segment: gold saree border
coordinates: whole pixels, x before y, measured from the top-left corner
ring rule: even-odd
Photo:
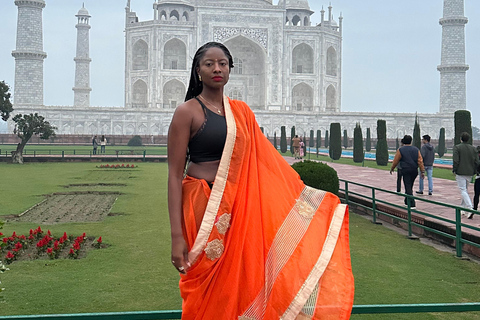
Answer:
[[[342,227],[347,205],[343,204],[339,204],[336,208],[327,235],[321,254],[311,272],[290,305],[280,319],[285,320],[295,319],[300,312],[314,290],[329,263],[334,251]]]
[[[260,289],[256,297],[250,305],[238,319],[252,319],[256,320],[263,319],[265,313],[266,303],[269,299],[274,285],[278,276],[285,265],[297,248],[298,245],[305,234],[314,216],[326,195],[325,191],[316,189],[305,185],[302,191],[296,200],[277,232],[267,255],[265,263],[265,278],[263,287]]]
[[[223,98],[227,128],[227,134],[224,148],[213,186],[202,222],[193,246],[188,254],[189,262],[193,264],[205,248],[214,225],[215,221],[224,193],[236,138],[236,132],[237,132],[235,119],[228,99],[224,94]]]

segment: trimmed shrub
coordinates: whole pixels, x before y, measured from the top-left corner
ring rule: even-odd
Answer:
[[[314,188],[331,192],[338,195],[339,185],[339,181],[337,173],[335,170],[326,164],[318,162],[306,160],[292,164],[292,168],[296,170],[303,182],[307,185]]]
[[[467,110],[457,110],[454,114],[455,133],[454,142],[455,145],[461,143],[461,135],[463,132],[467,132],[470,136],[469,142],[467,143],[472,144],[472,135],[471,116],[470,112]]]
[[[329,155],[331,159],[336,160],[340,159],[341,158],[342,146],[341,128],[340,123],[331,123],[330,126],[330,140]]]
[[[317,130],[316,143],[316,154],[318,158],[319,149],[321,146],[321,130]]]
[[[359,123],[357,121],[355,129],[354,130],[354,135],[353,156],[353,161],[357,163],[363,162],[364,158],[363,145],[363,139],[361,127]]]
[[[277,141],[276,132],[274,132],[274,136],[273,143],[275,149],[278,149]]]
[[[440,130],[439,139],[437,148],[437,152],[440,158],[444,155],[446,151],[445,144],[445,128],[442,127]]]
[[[377,165],[384,166],[388,164],[389,153],[388,155],[388,146],[386,138],[386,121],[384,120],[377,120],[377,133],[376,156],[376,161]]]
[[[365,147],[366,151],[369,152],[371,151],[371,137],[370,128],[367,128],[366,134],[366,138]]]
[[[313,148],[315,146],[314,131],[315,130],[310,130],[310,136],[309,143],[309,147]]]
[[[127,144],[129,146],[140,146],[144,145],[142,143],[142,138],[140,136],[136,135],[130,139]]]
[[[413,145],[419,149],[420,150],[422,145],[420,135],[420,125],[418,120],[418,116],[416,113],[415,120],[415,121],[413,133]]]
[[[348,139],[347,130],[345,129],[343,133],[343,145],[346,150],[348,147]]]
[[[329,131],[327,130],[326,129],[325,138],[324,144],[325,148],[328,148],[329,146]]]
[[[286,130],[285,126],[281,126],[281,132],[280,145],[280,149],[282,153],[286,153],[287,151],[287,145],[286,134]]]
[[[290,151],[292,155],[294,154],[293,143],[293,139],[295,136],[296,135],[295,130],[295,126],[292,126],[291,130],[290,141]]]

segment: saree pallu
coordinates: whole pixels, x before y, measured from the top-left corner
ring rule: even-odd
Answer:
[[[305,186],[297,174],[265,137],[256,123],[253,113],[245,103],[224,97],[227,126],[227,138],[217,174],[212,189],[202,180],[186,177],[183,182],[183,230],[189,249],[189,259],[192,264],[186,275],[181,275],[180,288],[183,304],[182,319],[230,319],[234,320],[285,319],[349,319],[353,302],[354,286],[350,257],[348,237],[348,208],[333,194]]]

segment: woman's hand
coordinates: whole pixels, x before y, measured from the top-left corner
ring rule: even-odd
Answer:
[[[172,248],[171,259],[172,263],[179,272],[186,275],[187,270],[192,266],[188,260],[188,248],[185,240],[183,236],[178,237],[172,238]]]

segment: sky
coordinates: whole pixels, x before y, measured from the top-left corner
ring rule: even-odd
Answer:
[[[438,22],[443,15],[443,0],[408,0],[396,1],[374,0],[309,0],[310,9],[315,12],[311,17],[312,25],[320,22],[322,5],[328,17],[328,7],[331,2],[334,20],[338,21],[341,12],[343,19],[342,82],[342,111],[349,112],[409,112],[435,113],[439,111],[440,75],[436,68],[441,62],[441,44],[442,28]],[[90,15],[90,56],[92,60],[90,70],[91,106],[124,106],[124,24],[126,0],[46,0],[46,6],[43,10],[44,50],[47,54],[44,64],[44,105],[72,105],[75,65],[73,59],[76,54],[76,15],[83,2]],[[465,15],[469,20],[465,27],[466,41],[466,63],[471,67],[467,72],[467,109],[471,111],[473,125],[480,127],[480,0],[465,0]],[[15,63],[11,53],[15,48],[17,9],[13,0],[0,0],[1,23],[0,34],[0,80],[7,81],[13,91]],[[152,0],[131,0],[131,7],[141,21],[153,20]]]

